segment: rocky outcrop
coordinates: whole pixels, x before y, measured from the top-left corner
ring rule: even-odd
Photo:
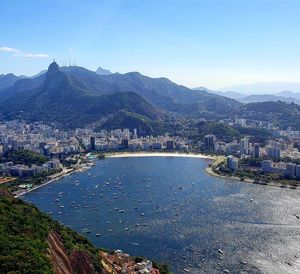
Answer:
[[[69,255],[64,245],[61,238],[58,233],[52,231],[47,238],[47,242],[49,246],[48,251],[49,256],[52,264],[54,272],[58,274],[84,274],[97,273],[95,270],[91,260],[86,252],[77,250],[73,250]]]
[[[0,197],[8,197],[13,198],[13,196],[10,191],[6,190],[8,189],[0,188]]]

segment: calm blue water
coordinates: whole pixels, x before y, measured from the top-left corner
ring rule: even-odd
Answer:
[[[88,237],[97,246],[112,249],[121,249],[132,255],[140,255],[163,262],[167,262],[174,273],[183,273],[186,268],[192,273],[220,273],[226,269],[233,273],[289,273],[300,273],[300,220],[294,216],[300,213],[300,191],[261,186],[212,177],[205,173],[205,167],[209,164],[208,160],[193,158],[159,157],[138,158],[110,158],[98,161],[95,167],[85,173],[77,173],[27,194],[24,199],[36,205],[45,212],[52,212],[52,217]],[[222,249],[222,255],[217,249]]]

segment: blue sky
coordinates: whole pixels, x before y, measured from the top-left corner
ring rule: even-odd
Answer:
[[[285,81],[300,82],[300,1],[251,1],[243,0],[237,1],[147,0],[110,1],[45,0],[41,1],[23,0],[0,0],[0,74],[11,72],[18,74],[32,75],[46,68],[54,57],[60,65],[69,61],[69,57],[79,65],[94,70],[99,66],[118,72],[138,71],[144,74],[155,77],[165,76],[178,83],[192,87],[201,86],[216,88],[237,84],[265,81]]]

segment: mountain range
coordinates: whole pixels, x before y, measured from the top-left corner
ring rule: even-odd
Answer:
[[[277,94],[282,92],[283,91],[291,91],[294,93],[300,93],[300,83],[292,82],[271,81],[269,82],[261,82],[249,84],[242,84],[234,85],[219,89],[221,91],[235,91],[239,93],[241,93],[245,95],[268,94]]]
[[[296,92],[288,90],[284,90],[284,88],[290,87],[296,90],[300,90],[300,84],[296,83],[272,82],[266,82],[262,83],[258,83],[249,85],[238,85],[227,88],[236,91],[230,91],[225,89],[216,91],[201,87],[195,88],[193,89],[198,90],[205,90],[211,93],[230,98],[238,101],[243,103],[260,102],[272,101],[274,102],[281,101],[283,102],[300,104],[300,92]],[[299,89],[297,88],[299,84]],[[271,88],[274,86],[274,89]]]
[[[0,105],[0,110],[3,116],[10,119],[22,117],[23,119],[32,121],[41,120],[47,122],[58,122],[71,127],[79,126],[101,119],[101,117],[116,113],[121,110],[125,109],[129,112],[135,113],[153,120],[159,120],[162,116],[161,112],[154,107],[146,100],[138,94],[133,92],[117,92],[104,94],[100,90],[92,89],[81,81],[79,77],[73,77],[74,70],[70,73],[66,73],[60,70],[56,63],[52,63],[49,67],[46,73],[32,79],[22,79],[16,82],[14,85],[3,92],[5,98]]]
[[[130,129],[137,128],[142,135],[164,133],[182,126],[182,119],[189,121],[204,119],[213,121],[229,118],[240,117],[260,119],[264,121],[271,121],[280,126],[288,126],[288,122],[292,122],[295,127],[300,129],[300,123],[290,121],[290,117],[300,121],[300,112],[297,104],[300,100],[288,96],[297,94],[289,92],[282,92],[278,95],[257,95],[240,97],[236,100],[228,97],[236,97],[238,93],[215,91],[204,88],[192,89],[177,84],[166,78],[153,78],[143,75],[138,72],[131,72],[123,74],[113,73],[99,67],[96,72],[77,66],[59,67],[57,63],[53,62],[48,69],[31,77],[17,76],[10,74],[0,76],[0,117],[7,119],[21,118],[30,121],[41,121],[60,124],[65,127],[74,128],[93,123],[101,124],[101,128],[109,129],[126,127]],[[260,108],[265,105],[265,110]]]
[[[207,117],[220,115],[242,104],[234,100],[204,91],[196,91],[174,83],[166,78],[151,78],[136,72],[122,74],[116,73],[106,73],[99,75],[99,69],[95,72],[77,66],[59,67],[57,63],[53,62],[45,73],[39,73],[36,77],[16,79],[10,82],[4,82],[6,89],[0,89],[0,114],[7,119],[21,118],[31,121],[41,120],[47,122],[58,122],[66,126],[73,127],[80,126],[97,121],[105,117],[121,126],[124,123],[138,125],[143,130],[148,133],[159,127],[167,112],[174,112],[186,115],[200,113]]]

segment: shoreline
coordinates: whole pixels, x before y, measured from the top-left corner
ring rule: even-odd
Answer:
[[[115,152],[105,154],[106,159],[107,158],[115,158],[138,157],[188,157],[205,159],[214,160],[214,156],[212,156],[201,154],[197,154],[193,153],[193,154],[173,152],[132,152],[134,153],[128,152]],[[72,174],[72,173],[79,172],[83,172],[91,168],[93,166],[89,165],[85,165],[77,169],[73,169],[75,168],[57,174],[51,175],[56,177],[55,178],[51,178],[45,182],[39,185],[35,186],[30,189],[24,190],[20,192],[13,194],[16,198],[18,198],[28,193],[47,185],[56,181]]]
[[[218,161],[220,156],[217,156],[193,153],[168,152],[148,152],[142,151],[144,152],[112,152],[104,154],[106,158],[119,158],[142,157],[182,157],[204,159]],[[234,180],[239,181],[245,183],[249,183],[259,185],[271,186],[283,188],[288,188],[293,189],[300,190],[300,187],[296,186],[288,185],[283,185],[279,183],[271,182],[264,184],[259,183],[255,183],[253,179],[246,178],[243,180],[236,176],[218,174],[214,172],[211,165],[208,165],[205,169],[205,171],[208,175],[220,178]],[[67,170],[58,174],[54,174],[55,178],[51,178],[47,181],[30,189],[22,191],[13,195],[18,198],[30,192],[40,188],[63,178],[72,174],[76,172],[85,172],[93,166],[91,165],[85,165],[77,169],[75,168]],[[211,164],[214,165],[214,163]]]
[[[203,159],[214,160],[215,158],[214,156],[201,154],[191,153],[165,152],[113,152],[105,154],[105,158],[115,158],[138,157],[182,157],[199,158]],[[14,197],[18,198],[26,194],[56,181],[72,174],[76,172],[82,172],[86,171],[92,167],[91,165],[84,165],[78,169],[74,169],[67,172],[62,172],[56,175],[56,177],[49,180],[45,182],[30,189],[22,191],[18,193],[12,194],[15,196]]]
[[[197,158],[213,160],[216,158],[215,156],[202,154],[193,153],[189,153],[169,152],[122,152],[114,152],[105,154],[106,159],[107,158],[118,158],[137,157],[180,157]]]
[[[249,183],[262,186],[266,186],[283,188],[287,188],[295,190],[300,190],[300,187],[298,186],[287,185],[283,185],[279,183],[274,182],[269,182],[264,184],[262,183],[254,183],[256,182],[252,179],[246,178],[243,180],[236,176],[224,175],[218,174],[213,171],[212,167],[208,165],[205,169],[205,172],[211,176],[226,179],[239,181],[243,183]]]
[[[21,193],[13,193],[14,197],[17,198],[18,198],[28,193],[38,189],[49,184],[61,179],[72,174],[76,172],[82,172],[86,171],[92,167],[93,166],[85,165],[87,166],[83,166],[78,169],[73,169],[67,170],[64,172],[59,173],[51,175],[51,176],[55,176],[55,178],[48,178],[51,180],[48,180],[41,184],[35,186],[30,189],[25,190],[20,192]]]

